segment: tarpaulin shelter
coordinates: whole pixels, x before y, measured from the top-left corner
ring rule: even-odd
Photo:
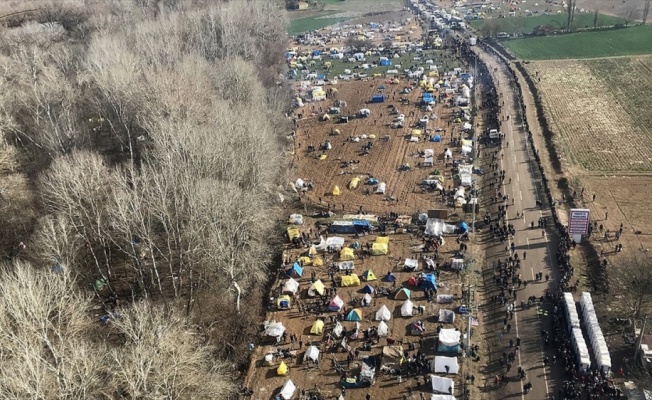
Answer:
[[[354,177],[349,183],[348,187],[350,190],[354,190],[355,189],[359,186],[360,180],[360,178],[358,177]]]
[[[375,275],[372,270],[367,270],[362,273],[362,280],[365,281],[372,281],[377,279]]]
[[[414,259],[405,259],[403,269],[407,271],[415,271],[418,269],[419,263],[418,265],[418,260]]]
[[[385,182],[381,182],[378,186],[375,191],[376,194],[384,194],[386,191],[386,184]]]
[[[341,286],[344,287],[358,286],[361,284],[359,279],[357,275],[356,274],[353,274],[349,275],[345,275],[341,277]]]
[[[377,331],[379,336],[387,336],[388,332],[388,328],[387,324],[383,321],[381,321],[378,326]]]
[[[411,317],[413,313],[413,304],[410,300],[406,300],[402,306],[401,307],[401,316],[406,317]]]
[[[281,295],[277,300],[277,307],[280,309],[289,309],[291,306],[291,300],[290,296],[286,295]]]
[[[451,310],[441,309],[439,311],[439,315],[438,322],[443,323],[453,323],[455,319],[455,312]]]
[[[311,334],[319,335],[323,333],[324,323],[322,320],[318,319],[313,324],[310,331]]]
[[[339,259],[345,261],[355,260],[354,250],[348,247],[343,247],[339,254]]]
[[[379,243],[384,243],[388,244],[390,240],[389,236],[377,236],[374,241],[374,242]]]
[[[299,278],[301,277],[303,273],[303,268],[298,264],[300,263],[295,262],[292,267],[287,270],[286,274],[290,277],[295,278]]]
[[[350,271],[354,270],[355,266],[353,261],[340,261],[333,264],[341,271]]]
[[[372,294],[376,291],[375,290],[371,285],[365,285],[362,290],[362,293],[371,294]]]
[[[454,382],[451,378],[442,377],[434,375],[431,375],[431,381],[433,393],[434,392],[451,394],[454,393]]]
[[[377,95],[373,95],[371,99],[371,103],[383,103],[385,100],[385,96],[381,94]]]
[[[346,321],[361,321],[363,317],[363,315],[362,311],[358,308],[354,309],[352,309],[347,315],[345,318]]]
[[[434,371],[436,373],[440,373],[457,374],[459,371],[459,366],[457,358],[455,357],[435,356],[431,363],[431,371]],[[445,369],[448,365],[448,371]]]
[[[325,286],[321,280],[316,280],[318,281],[313,282],[309,289],[308,290],[308,296],[313,297],[324,294]]]
[[[303,220],[303,216],[300,214],[292,214],[289,216],[288,223],[293,224],[299,225],[303,225],[304,221]]]
[[[274,321],[270,321],[266,324],[264,332],[266,336],[273,337],[280,337],[284,333],[286,329],[283,325],[282,323]]]
[[[374,318],[378,321],[389,321],[391,318],[391,313],[389,309],[388,309],[386,305],[382,305],[376,313]]]
[[[289,293],[294,294],[298,291],[299,287],[299,284],[295,279],[291,278],[287,281],[286,281],[282,289],[283,293]]]
[[[469,227],[467,223],[463,221],[458,225],[458,231],[459,229],[460,233],[466,233],[469,231]]]
[[[451,395],[437,394],[432,394],[430,398],[430,400],[456,400],[456,398],[455,397]]]
[[[333,221],[329,226],[329,233],[335,233],[352,234],[356,233],[356,228],[354,225],[353,221]]]
[[[329,303],[328,307],[329,311],[339,311],[343,307],[344,303],[342,299],[337,295],[329,302]]]
[[[441,329],[439,333],[438,344],[438,352],[459,352],[460,344],[461,332],[455,329]]]
[[[290,241],[295,238],[299,238],[301,235],[300,231],[296,228],[288,227],[287,230],[287,234],[290,240]]]
[[[388,282],[394,282],[396,281],[396,277],[393,273],[389,272],[383,277],[383,281]]]
[[[345,241],[344,237],[332,236],[325,240],[325,249],[329,247],[334,250],[341,250],[344,245]]]
[[[388,244],[386,243],[379,243],[375,242],[372,244],[371,253],[373,255],[384,255],[388,254]]]
[[[397,290],[394,296],[395,299],[398,300],[406,300],[410,299],[411,293],[409,289],[405,288],[401,288]]]
[[[289,368],[288,367],[283,360],[281,363],[278,367],[276,371],[277,375],[280,376],[285,376],[289,372]]]
[[[422,279],[421,286],[424,289],[435,289],[437,286],[436,276],[435,275],[431,273],[431,274],[422,275]]]
[[[304,355],[304,360],[308,360],[317,361],[319,357],[319,349],[315,346],[310,345],[312,346],[309,346]]]
[[[290,400],[293,396],[296,390],[296,387],[291,380],[288,380],[282,387],[279,395],[280,395],[283,400]]]

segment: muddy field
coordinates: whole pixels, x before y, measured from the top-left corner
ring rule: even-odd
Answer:
[[[345,125],[333,121],[340,116],[334,115],[332,121],[321,121],[315,116],[305,114],[299,125],[291,176],[312,182],[315,188],[305,196],[314,204],[319,204],[320,197],[323,206],[330,206],[339,211],[357,212],[361,206],[364,211],[382,214],[391,211],[402,214],[442,207],[441,196],[421,190],[420,183],[437,169],[445,175],[447,188],[452,188],[451,175],[444,170],[443,156],[445,149],[450,146],[451,135],[456,138],[460,135],[461,123],[450,123],[453,110],[440,104],[430,114],[413,105],[420,95],[420,90],[403,96],[399,93],[406,84],[405,80],[398,84],[387,83],[382,77],[366,81],[355,81],[338,86],[337,99],[346,100],[347,106],[341,114],[354,114],[364,107],[372,111],[369,118],[355,119]],[[418,143],[409,142],[406,137],[412,130],[411,126],[424,116],[434,114],[439,117],[428,124],[432,136],[440,134],[442,141],[437,143],[421,139]],[[363,183],[369,176],[386,183],[386,194],[367,194],[368,185],[362,184],[356,189],[349,189],[348,185],[354,177],[359,177]],[[425,149],[433,149],[437,160],[433,167],[419,167],[422,158],[417,155]],[[389,115],[393,103],[406,118],[404,128],[392,128],[391,124],[398,115]],[[385,87],[386,103],[367,104],[373,94],[379,94],[381,85]],[[310,112],[313,106],[318,113],[320,108],[327,109],[331,101],[320,103],[304,107],[304,113]],[[352,142],[349,138],[363,135],[375,135],[376,139],[362,139],[358,142]],[[319,151],[319,146],[330,140],[333,149],[325,152]],[[373,143],[369,154],[363,156],[361,148],[369,142]],[[341,191],[340,196],[332,196],[332,190],[337,185]],[[400,105],[399,98],[407,98],[411,105]],[[409,163],[411,170],[402,172],[399,167]],[[356,162],[342,169],[343,162]],[[311,144],[318,149],[312,152],[307,150]],[[340,135],[332,135],[331,131],[336,129],[340,131]],[[323,153],[328,157],[324,160],[318,160]]]

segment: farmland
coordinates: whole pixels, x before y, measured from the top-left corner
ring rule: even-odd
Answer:
[[[512,34],[530,34],[539,26],[544,25],[548,25],[557,30],[561,30],[565,28],[567,23],[567,17],[565,13],[559,14],[541,15],[502,18],[482,19],[469,21],[469,25],[475,29],[481,31],[483,27],[490,23],[497,24],[497,31],[503,31]],[[593,28],[595,13],[583,13],[575,15],[574,28]],[[597,27],[611,26],[624,23],[622,18],[601,14],[598,16]]]
[[[620,29],[572,33],[558,36],[536,37],[518,39],[505,41],[503,45],[519,59],[530,60],[567,59],[639,55],[650,54],[652,50],[650,43],[650,37],[652,37],[652,26],[646,25]]]

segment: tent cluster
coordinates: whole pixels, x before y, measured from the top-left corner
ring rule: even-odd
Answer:
[[[597,365],[605,374],[611,369],[611,360],[607,344],[598,321],[592,300],[591,294],[588,292],[582,292],[580,299],[581,317],[587,332],[589,340],[591,344]]]
[[[591,365],[590,355],[583,336],[580,326],[580,322],[575,302],[572,294],[568,292],[564,292],[563,297],[563,302],[567,323],[567,327],[570,333],[572,346],[576,356],[578,363],[579,372],[584,372],[588,371]]]

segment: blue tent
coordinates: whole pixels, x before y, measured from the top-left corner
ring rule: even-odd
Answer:
[[[390,282],[395,282],[396,280],[396,278],[394,274],[390,272],[388,272],[383,279],[383,281]]]
[[[436,278],[434,274],[422,274],[422,280],[421,287],[424,289],[434,289],[437,287],[437,283]]]
[[[446,345],[440,342],[438,345],[437,351],[441,353],[458,353],[460,350],[460,346],[459,344],[451,345]]]
[[[321,51],[319,50],[314,50],[312,53],[313,56],[317,56],[321,55]]]
[[[323,80],[325,79],[325,75],[323,74],[318,74],[317,77],[318,80]]]
[[[439,135],[435,135],[431,140],[431,141],[436,142],[441,142],[441,136]]]
[[[373,185],[378,184],[378,180],[375,178],[369,178],[366,183],[367,184]]]
[[[391,65],[391,61],[387,59],[388,60],[381,60],[380,63],[381,66],[389,66]]]
[[[469,231],[469,227],[467,223],[463,221],[458,225],[458,229],[463,233],[465,233]]]
[[[369,222],[370,221],[362,220],[353,220],[353,225],[355,229],[356,232],[360,233],[364,232],[368,232],[371,230],[371,226]]]
[[[290,277],[298,278],[302,276],[303,272],[303,270],[301,266],[296,262],[295,262],[291,268],[287,270],[286,274]]]
[[[354,309],[350,311],[345,318],[346,321],[361,321],[362,317],[361,313],[362,314],[360,309]]]
[[[371,99],[371,103],[381,103],[385,101],[385,96],[381,94],[382,95],[373,95]]]
[[[371,294],[373,294],[375,290],[374,289],[373,287],[369,285],[364,285],[366,286],[362,289],[362,293]]]

